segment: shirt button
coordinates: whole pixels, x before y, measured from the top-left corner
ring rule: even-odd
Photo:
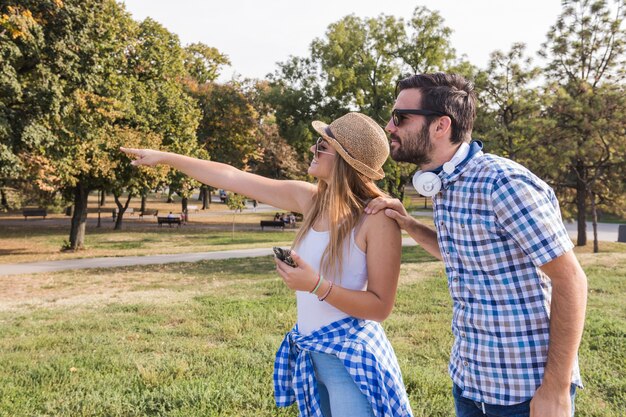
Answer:
[[[464,361],[463,364],[465,367],[469,366],[469,363],[466,361]]]
[[[451,252],[447,249],[446,248],[445,253],[449,255],[450,253]]]
[[[461,332],[461,337],[464,338],[466,337],[466,333],[465,332]]]
[[[440,225],[443,226],[444,226],[444,221],[440,221]]]
[[[453,281],[455,283],[456,283],[460,280],[457,278],[453,278],[452,282]]]
[[[460,304],[460,309],[464,309],[465,308],[465,304],[463,303]]]

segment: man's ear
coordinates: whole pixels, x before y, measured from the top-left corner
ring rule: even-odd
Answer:
[[[452,131],[451,120],[449,116],[442,116],[437,119],[433,124],[433,129],[431,130],[434,135],[438,137],[451,137]]]

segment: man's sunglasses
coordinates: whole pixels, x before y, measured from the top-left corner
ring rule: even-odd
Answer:
[[[326,141],[321,137],[319,137],[316,142],[315,145],[315,151],[314,155],[315,159],[319,159],[319,154],[321,153],[331,155],[335,155],[335,153],[333,153],[325,151],[326,147]]]
[[[400,126],[401,122],[406,118],[404,115],[411,114],[415,115],[432,116],[446,116],[446,114],[441,112],[429,110],[419,109],[394,109],[392,112],[392,122],[396,127]]]

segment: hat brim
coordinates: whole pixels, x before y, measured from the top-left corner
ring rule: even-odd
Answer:
[[[385,174],[382,167],[377,170],[372,169],[366,165],[350,156],[340,143],[335,139],[329,136],[326,132],[329,125],[323,122],[317,120],[312,122],[312,125],[316,132],[320,134],[341,156],[348,164],[358,172],[373,180],[378,180],[384,178]]]

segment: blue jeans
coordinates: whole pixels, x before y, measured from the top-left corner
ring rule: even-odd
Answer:
[[[324,417],[374,417],[372,407],[367,397],[363,394],[355,383],[343,364],[340,359],[335,356],[322,353],[310,352],[314,367],[318,385],[318,390],[321,402],[322,410]]]
[[[461,417],[529,417],[530,413],[530,400],[517,404],[505,406],[485,404],[471,400],[461,396],[462,389],[453,383],[453,394],[455,405],[456,416]],[[572,384],[570,389],[572,417],[574,417],[574,402],[576,391],[576,385]]]

